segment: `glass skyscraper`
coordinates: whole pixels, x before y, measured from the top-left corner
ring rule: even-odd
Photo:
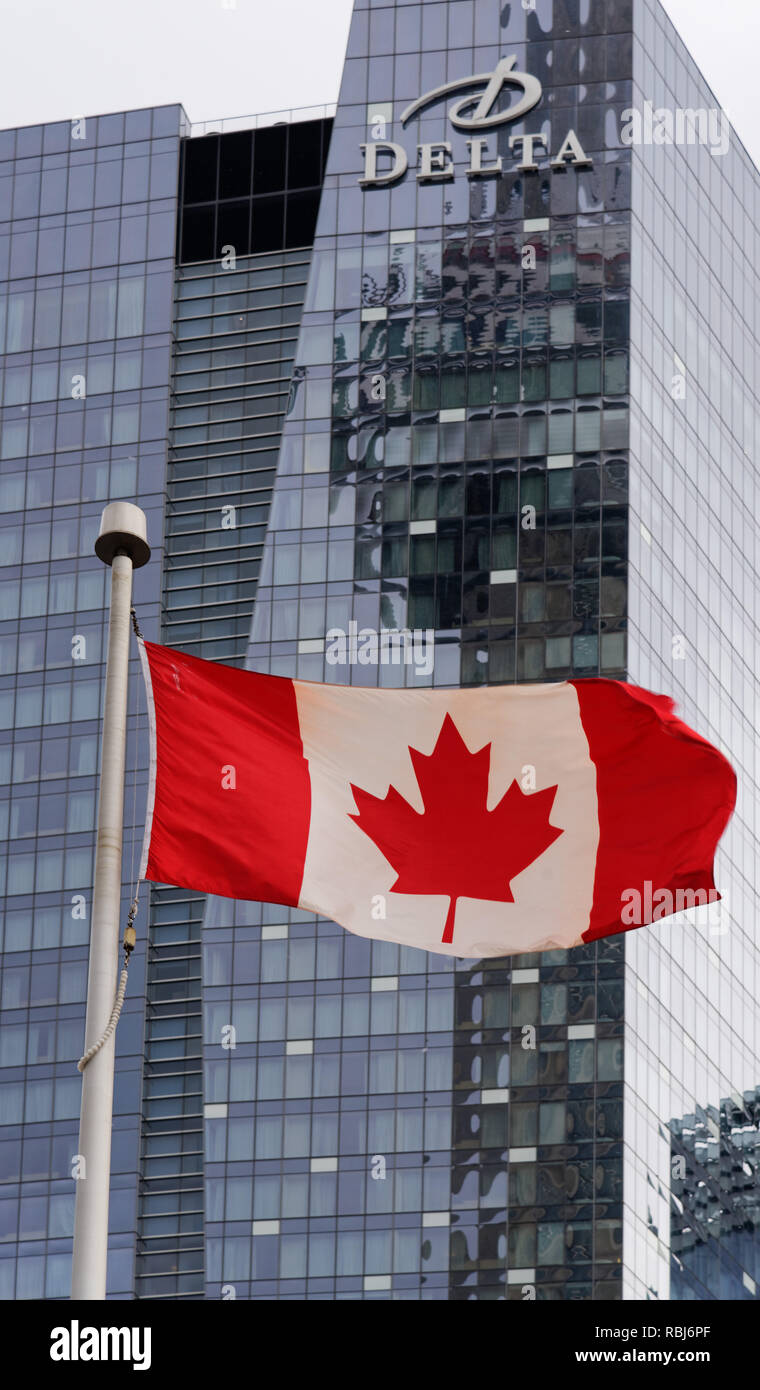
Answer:
[[[0,481],[2,539],[0,593],[0,763],[3,786],[3,965],[0,1026],[1,1224],[0,1288],[4,1298],[66,1297],[69,1288],[80,1081],[76,1066],[83,1042],[101,706],[107,624],[107,577],[92,555],[104,503],[114,498],[136,499],[147,513],[155,563],[135,578],[135,602],[155,631],[160,615],[179,149],[186,121],[178,105],[5,132],[0,136],[3,387]],[[145,946],[136,955],[119,1035],[113,1144],[109,1290],[113,1297],[130,1298],[134,1291],[142,1100]],[[135,743],[139,674],[133,661],[126,803],[145,802],[146,747]],[[125,912],[139,855],[139,831],[124,842]]]
[[[2,135],[0,265],[7,287],[0,479],[6,541],[0,552],[0,767],[9,798],[0,1059],[0,1293],[9,1298],[67,1295],[94,822],[105,587],[92,547],[104,501],[127,496],[147,509],[153,560],[136,578],[136,604],[145,636],[211,659],[318,681],[442,687],[608,676],[674,694],[688,722],[729,754],[739,774],[741,801],[718,857],[721,919],[698,912],[580,948],[486,961],[459,960],[357,937],[302,912],[145,886],[125,1016],[119,1024],[109,1294],[122,1298],[589,1300],[757,1297],[758,972],[754,741],[757,562],[757,221],[760,179],[657,0],[356,1],[338,108],[195,134],[178,106]],[[434,668],[327,661],[328,632],[432,630]],[[131,896],[147,779],[144,700],[135,671],[130,700],[124,900]]]

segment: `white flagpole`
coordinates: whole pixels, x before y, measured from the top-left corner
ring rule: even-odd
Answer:
[[[114,502],[104,508],[95,553],[112,571],[109,628],[90,945],[85,1040],[85,1052],[102,1038],[108,1027],[115,999],[119,951],[122,853],[130,619],[133,569],[143,566],[150,558],[144,511],[129,502]],[[106,1283],[115,1039],[114,1030],[84,1067],[79,1131],[71,1299],[105,1300]]]

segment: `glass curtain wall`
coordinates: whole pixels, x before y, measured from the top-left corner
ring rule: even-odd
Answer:
[[[683,1116],[700,1116],[718,1143],[726,1103],[733,1126],[752,1128],[760,1061],[757,839],[758,835],[757,728],[758,573],[756,540],[758,507],[758,293],[760,177],[659,3],[639,0],[634,57],[634,109],[671,113],[670,139],[634,146],[631,363],[632,463],[629,666],[632,681],[674,695],[686,721],[725,752],[738,772],[739,801],[717,857],[716,881],[723,896],[721,907],[681,916],[626,940],[625,1251],[627,1298],[668,1298],[672,1221],[675,1279],[670,1296],[688,1297],[674,1257],[687,1238],[688,1216],[681,1206],[682,1179],[671,1151],[671,1122],[679,1131]],[[722,1222],[701,1255],[716,1267],[700,1281],[720,1297],[735,1297],[736,1279],[721,1272]],[[750,1252],[743,1272],[756,1283],[759,1271]],[[737,1252],[730,1222],[724,1231],[728,1249]],[[726,1173],[726,1201],[731,1197],[733,1177]]]
[[[103,506],[115,498],[136,501],[146,512],[154,560],[135,576],[135,597],[147,636],[158,634],[179,145],[185,117],[179,106],[169,106],[0,133],[0,341],[3,389],[0,440],[0,758],[3,911],[0,1055],[0,1295],[4,1298],[66,1298],[69,1290],[81,1077],[75,1068],[83,1043],[101,710],[110,577],[92,552]],[[118,1029],[112,1169],[109,1295],[128,1299],[134,1287],[143,1037],[145,946],[139,930],[124,1012]],[[131,663],[123,921],[134,890],[147,779],[146,721],[136,657]]]
[[[331,124],[322,119],[183,141],[177,247],[170,458],[168,474],[162,642],[203,658],[240,665],[245,652],[308,273],[315,219]],[[201,925],[205,898],[176,888],[152,889],[151,947],[148,970],[148,1011],[138,1296],[200,1298],[204,1284],[203,1213],[203,1096],[201,1058]]]
[[[504,5],[493,0],[370,4],[356,3],[322,200],[291,401],[282,441],[248,655],[252,669],[355,684],[466,685],[625,673],[628,464],[628,324],[631,154],[616,137],[614,118],[632,101],[631,3]],[[621,942],[505,961],[460,961],[361,939],[298,911],[213,900],[203,928],[211,965],[204,979],[207,1145],[207,1290],[210,1297],[322,1299],[615,1298],[621,1294],[623,950]],[[543,104],[522,123],[489,132],[488,157],[505,161],[501,178],[468,179],[469,151],[439,101],[402,128],[403,108],[443,82],[489,72],[509,54],[543,85]],[[362,628],[433,628],[435,668],[427,678],[393,666],[334,666],[325,661],[325,634],[354,621]],[[509,135],[540,129],[554,152],[574,127],[594,168],[519,172]],[[391,187],[362,188],[363,143],[391,139],[410,152],[410,171]],[[442,184],[416,179],[417,141],[451,141],[455,178]]]

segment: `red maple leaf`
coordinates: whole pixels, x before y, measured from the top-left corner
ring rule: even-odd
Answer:
[[[448,713],[430,756],[408,747],[425,809],[418,813],[391,784],[384,799],[351,785],[359,814],[350,815],[399,874],[390,891],[401,893],[447,895],[451,900],[441,941],[452,942],[457,900],[461,897],[500,902],[514,902],[509,882],[539,857],[564,831],[548,824],[557,786],[526,795],[515,780],[491,812],[487,808],[491,743],[472,754]]]

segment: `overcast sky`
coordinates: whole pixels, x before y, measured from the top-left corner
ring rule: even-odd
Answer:
[[[176,101],[181,102],[193,122],[315,105],[336,100],[352,0],[0,0],[0,128]],[[760,0],[664,0],[665,6],[756,162],[760,165],[760,117],[757,100]]]

